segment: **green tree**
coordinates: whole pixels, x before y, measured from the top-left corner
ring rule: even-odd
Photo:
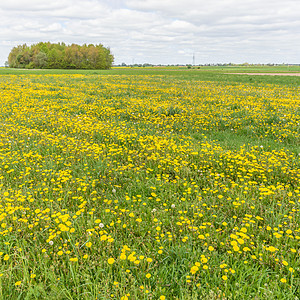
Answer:
[[[9,67],[18,68],[40,68],[73,69],[107,69],[111,68],[114,58],[109,48],[105,48],[102,44],[95,45],[91,44],[87,45],[85,44],[81,46],[76,44],[68,46],[64,43],[60,43],[40,42],[29,47],[25,44],[14,47],[11,51],[8,58],[8,63]]]

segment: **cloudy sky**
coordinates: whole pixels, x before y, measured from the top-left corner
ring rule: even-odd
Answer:
[[[117,0],[1,0],[0,7],[0,66],[4,64],[12,47],[25,43],[30,44],[42,41],[74,43],[100,43],[111,48],[116,64],[122,63],[185,64],[192,63],[195,54],[195,64],[232,62],[236,63],[300,63],[300,0]]]

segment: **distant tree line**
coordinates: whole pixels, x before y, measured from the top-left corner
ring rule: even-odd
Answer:
[[[87,45],[85,44],[81,46],[76,44],[68,45],[64,43],[60,43],[40,42],[40,43],[29,46],[25,44],[14,47],[9,54],[8,59],[8,66],[12,68],[26,68],[33,69],[37,68],[46,69],[107,69],[111,68],[114,58],[109,49],[100,44],[96,45],[91,44]]]

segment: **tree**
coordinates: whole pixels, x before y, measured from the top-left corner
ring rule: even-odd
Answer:
[[[41,51],[42,52],[40,52],[36,55],[37,67],[40,68],[44,68],[47,64],[48,57],[47,57],[46,53],[45,53]]]
[[[11,51],[8,58],[8,66],[14,68],[44,68],[67,69],[107,69],[111,68],[114,58],[109,48],[106,48],[102,45],[85,44],[81,46],[76,44],[68,46],[64,43],[53,43],[47,42],[48,43],[40,42],[40,43],[32,45],[30,47],[25,44],[14,47]]]

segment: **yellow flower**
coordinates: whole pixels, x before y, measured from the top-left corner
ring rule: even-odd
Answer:
[[[70,258],[70,261],[75,262],[79,261],[78,260],[78,258],[76,257],[72,258]]]
[[[15,286],[17,286],[21,285],[21,281],[17,281],[16,283],[15,281]]]
[[[150,272],[149,274],[148,272],[146,275],[146,279],[147,277],[149,279],[151,276]]]
[[[190,271],[193,275],[194,274],[200,269],[196,266],[193,266]]]
[[[288,281],[284,278],[282,278],[279,280],[283,283],[286,283]]]
[[[237,252],[238,251],[241,249],[239,247],[235,245],[234,247],[233,245],[233,250]]]
[[[208,248],[209,251],[214,251],[214,247],[210,246]]]
[[[205,263],[209,260],[205,257],[202,257],[201,260],[202,263]]]
[[[240,244],[244,244],[244,240],[242,239],[237,239],[238,243]]]
[[[31,273],[30,278],[32,278],[32,279],[36,277],[36,274],[32,274]]]
[[[4,260],[7,261],[10,257],[7,253],[4,257]]]
[[[265,249],[271,252],[275,252],[276,250],[276,248],[272,246],[269,247]]]
[[[108,264],[110,264],[110,265],[114,263],[115,262],[114,258],[109,258],[108,260]]]
[[[91,242],[87,242],[86,244],[86,248],[87,246],[88,248],[92,246],[92,243]]]
[[[121,261],[122,260],[126,260],[127,257],[126,256],[123,252],[120,256]]]
[[[161,295],[159,299],[161,300],[165,300],[167,298],[163,295]]]
[[[60,256],[63,255],[63,251],[58,251],[58,253],[56,253]]]
[[[223,275],[222,278],[225,282],[228,278],[226,275]]]

